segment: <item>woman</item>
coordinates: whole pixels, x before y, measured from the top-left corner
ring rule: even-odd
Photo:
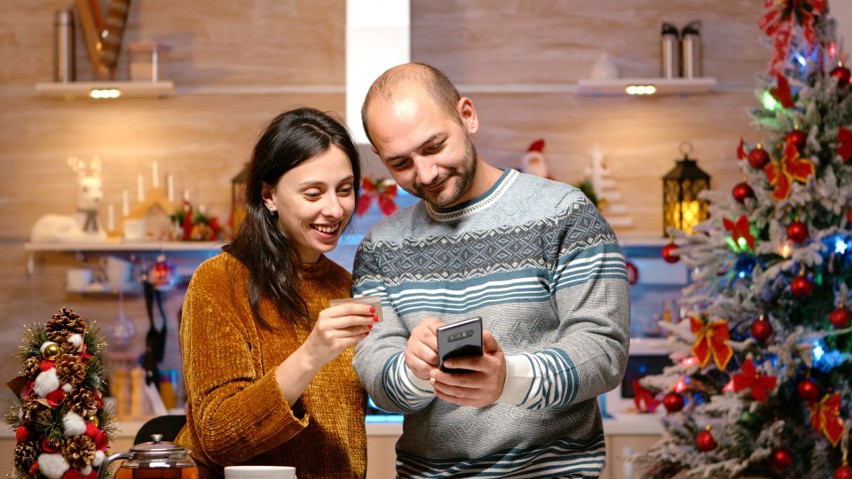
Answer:
[[[344,126],[325,114],[309,107],[282,113],[271,122],[256,145],[248,171],[245,195],[247,213],[233,241],[217,256],[204,262],[191,278],[183,307],[180,336],[187,393],[187,424],[174,442],[186,447],[199,465],[201,478],[222,478],[224,466],[240,464],[293,465],[299,478],[364,478],[366,471],[366,438],[364,422],[366,397],[351,366],[354,344],[366,336],[377,318],[369,304],[349,303],[328,308],[329,300],[350,296],[350,273],[323,256],[334,249],[356,206],[361,173],[358,153]]]

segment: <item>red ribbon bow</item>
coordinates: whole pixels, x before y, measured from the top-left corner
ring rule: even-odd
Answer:
[[[375,182],[363,177],[361,184],[361,194],[357,212],[357,216],[363,216],[372,204],[373,199],[376,199],[382,213],[386,216],[393,214],[397,210],[397,206],[394,200],[397,195],[397,184],[391,180],[378,178]]]
[[[844,425],[843,420],[839,417],[841,401],[839,392],[823,397],[818,404],[814,404],[808,407],[812,412],[811,419],[811,423],[815,431],[824,433],[835,448],[842,436]]]
[[[844,163],[848,162],[852,155],[852,131],[846,129],[840,126],[837,137],[838,145],[835,150],[843,159]]]
[[[778,379],[774,376],[758,374],[752,360],[748,359],[743,364],[740,373],[734,374],[733,379],[733,388],[736,393],[746,389],[751,388],[751,396],[759,402],[766,402],[768,393],[775,388]]]
[[[726,231],[730,231],[735,244],[739,246],[739,239],[741,238],[745,239],[749,247],[753,250],[755,245],[755,239],[750,230],[750,225],[746,215],[741,215],[736,222],[736,223],[726,218],[723,218],[723,224]]]
[[[802,183],[806,182],[809,177],[815,174],[815,168],[813,163],[807,159],[801,158],[798,150],[792,142],[788,142],[785,147],[784,154],[780,161],[771,163],[766,166],[764,171],[771,186],[774,186],[773,197],[777,200],[781,200],[785,199],[789,196],[792,186],[792,179]]]
[[[816,33],[813,27],[815,21],[815,17],[821,14],[826,4],[826,0],[764,0],[764,6],[768,11],[759,19],[758,24],[760,28],[767,36],[774,37],[774,53],[770,64],[769,73],[774,74],[781,73],[787,58],[794,29],[794,22],[802,27],[803,35],[809,46],[813,46],[816,42]]]
[[[733,355],[733,349],[728,345],[729,335],[729,330],[726,321],[720,320],[710,323],[694,317],[690,316],[690,322],[691,330],[697,337],[691,349],[702,368],[708,363],[711,356],[720,370],[724,370]]]
[[[787,78],[782,75],[778,74],[776,76],[777,82],[777,86],[770,89],[770,94],[785,108],[791,108],[795,106],[792,96],[792,93]]]

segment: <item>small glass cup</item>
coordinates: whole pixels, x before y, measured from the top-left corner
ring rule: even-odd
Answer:
[[[347,303],[361,303],[370,305],[374,307],[375,313],[378,317],[380,323],[383,319],[381,299],[379,295],[371,295],[369,296],[364,296],[349,298],[345,298],[335,299],[330,301],[330,306],[334,306]]]

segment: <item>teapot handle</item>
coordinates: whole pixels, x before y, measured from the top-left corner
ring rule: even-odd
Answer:
[[[128,452],[122,452],[111,455],[104,460],[100,466],[98,470],[98,479],[107,479],[107,474],[108,466],[114,461],[120,459],[129,459],[133,456]]]

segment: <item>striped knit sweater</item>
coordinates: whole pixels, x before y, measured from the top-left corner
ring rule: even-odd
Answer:
[[[379,408],[405,413],[404,433],[397,444],[397,471],[401,478],[450,477],[531,478],[598,477],[605,461],[604,433],[596,396],[614,388],[623,376],[628,355],[630,304],[624,260],[612,229],[579,190],[567,185],[507,169],[496,184],[479,198],[449,209],[433,209],[422,201],[374,226],[358,248],[353,275],[354,295],[382,295],[384,318],[356,348],[354,363],[357,374]],[[404,353],[410,331],[425,317],[436,317],[448,323],[480,315],[485,329],[491,331],[507,357],[507,377],[502,395],[496,403],[486,408],[460,407],[436,398],[429,382],[415,377],[405,366]]]

